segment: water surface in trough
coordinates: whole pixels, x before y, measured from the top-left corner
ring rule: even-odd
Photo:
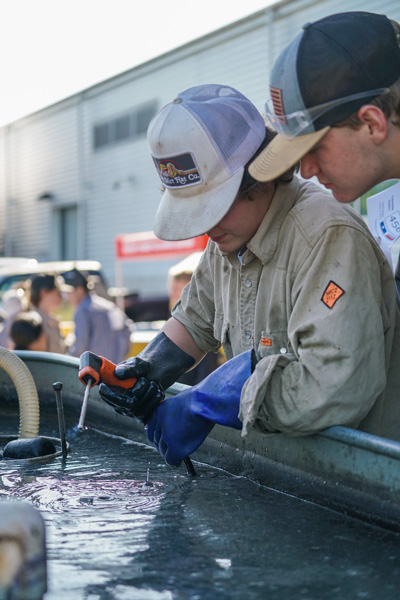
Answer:
[[[154,449],[91,429],[79,434],[68,431],[72,451],[64,463],[61,458],[34,465],[19,461],[0,461],[0,498],[13,498],[28,501],[40,510],[46,522],[49,584],[45,600],[281,600],[305,599],[310,600],[398,599],[400,579],[400,535],[277,492],[202,464],[195,464],[199,477],[190,478],[183,464],[178,470],[167,467]]]

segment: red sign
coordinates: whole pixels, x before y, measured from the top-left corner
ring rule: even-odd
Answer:
[[[159,240],[151,230],[150,232],[146,232],[123,234],[116,236],[115,241],[116,258],[123,259],[167,259],[173,257],[192,253],[198,251],[203,251],[207,244],[208,236],[204,235],[186,240],[170,241]]]

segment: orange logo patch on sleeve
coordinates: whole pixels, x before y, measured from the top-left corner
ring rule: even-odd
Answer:
[[[261,345],[266,346],[271,346],[272,344],[272,340],[269,338],[262,337],[260,341]]]
[[[343,289],[331,280],[327,286],[321,299],[324,304],[331,310],[335,304],[341,296],[345,293]]]

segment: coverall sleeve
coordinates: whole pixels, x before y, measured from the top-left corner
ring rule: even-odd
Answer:
[[[289,350],[287,354],[271,354],[263,357],[242,390],[240,418],[243,422],[242,435],[246,435],[251,427],[268,432],[283,432],[293,436],[311,434],[333,425],[357,426],[369,411],[385,387],[386,378],[384,336],[390,325],[382,297],[379,260],[367,235],[359,229],[346,226],[329,227],[304,260],[291,285],[291,304],[288,325]]]

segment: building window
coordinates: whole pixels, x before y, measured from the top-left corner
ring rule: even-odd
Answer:
[[[146,133],[149,124],[157,110],[156,102],[152,102],[141,107],[127,114],[120,116],[105,123],[95,125],[93,131],[93,141],[94,149],[98,150],[110,145],[140,136]]]
[[[149,124],[156,112],[155,105],[151,106],[145,106],[140,109],[136,113],[136,134],[138,135],[146,133]]]
[[[104,146],[110,143],[109,134],[109,125],[108,123],[100,125],[94,127],[94,144],[95,148],[99,148]]]
[[[115,120],[115,141],[123,140],[129,138],[131,133],[130,129],[130,119],[129,115],[122,117]]]

